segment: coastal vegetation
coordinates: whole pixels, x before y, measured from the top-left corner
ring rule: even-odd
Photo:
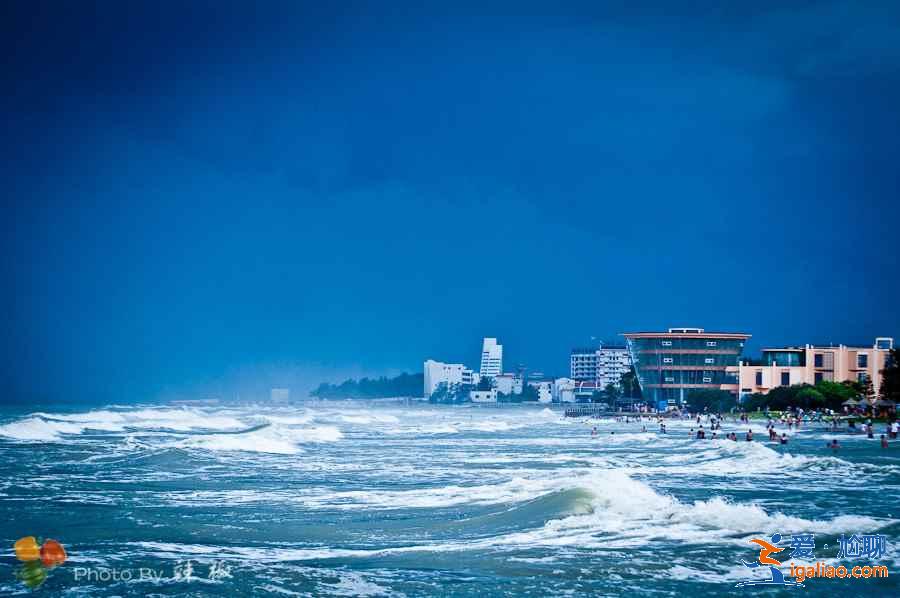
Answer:
[[[767,393],[754,393],[747,398],[744,404],[745,409],[749,411],[763,410],[767,409],[779,411],[788,409],[792,407],[798,407],[806,410],[823,408],[840,411],[844,402],[850,399],[871,398],[873,394],[871,383],[864,383],[849,381],[842,382],[822,381],[815,385],[803,384],[788,386],[781,386],[773,388]]]
[[[737,402],[734,396],[727,391],[718,389],[693,389],[688,394],[686,401],[691,412],[698,413],[707,412],[718,413],[722,413],[730,410],[736,406]]]
[[[900,349],[895,348],[890,350],[887,367],[882,372],[882,381],[880,390],[881,398],[887,400],[900,404]]]
[[[322,399],[367,399],[405,397],[421,397],[424,381],[422,373],[413,374],[403,373],[395,377],[391,378],[384,376],[377,378],[348,379],[339,384],[322,383],[310,393],[311,396]]]

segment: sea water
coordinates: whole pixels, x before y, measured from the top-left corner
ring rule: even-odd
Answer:
[[[890,579],[814,579],[791,591],[822,595],[897,595],[900,591],[897,543],[900,530],[900,441],[885,449],[875,440],[811,424],[790,432],[787,446],[768,442],[763,423],[726,422],[717,439],[697,440],[688,436],[696,421],[668,421],[665,435],[655,422],[566,419],[557,411],[537,406],[442,406],[347,401],[278,406],[112,406],[0,415],[0,537],[5,551],[0,570],[0,595],[33,592],[17,579],[13,542],[24,535],[58,539],[68,550],[68,561],[52,570],[37,591],[43,595],[130,596],[154,595],[229,596],[252,595],[314,596],[451,595],[654,595],[669,593],[773,593],[763,586],[734,589],[735,583],[765,576],[741,563],[755,561],[760,549],[748,541],[779,534],[813,534],[817,562],[854,565],[854,559],[836,560],[841,534],[881,534],[887,538],[887,554],[860,563],[890,566]],[[835,453],[824,445],[836,436],[843,446]],[[738,443],[720,438],[729,430],[739,433]],[[774,556],[791,563],[790,548]],[[743,441],[749,427],[758,440]]]

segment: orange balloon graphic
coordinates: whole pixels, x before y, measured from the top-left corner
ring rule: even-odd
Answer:
[[[45,567],[54,567],[65,562],[67,555],[65,550],[61,543],[52,539],[47,539],[40,548],[40,558]]]
[[[35,536],[28,536],[21,538],[14,543],[14,548],[17,559],[25,562],[38,560],[40,557],[40,551]]]

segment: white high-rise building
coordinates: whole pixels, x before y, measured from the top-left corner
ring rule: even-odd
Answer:
[[[495,377],[502,374],[502,345],[498,344],[496,338],[492,338],[484,337],[483,344],[480,371],[481,376]]]

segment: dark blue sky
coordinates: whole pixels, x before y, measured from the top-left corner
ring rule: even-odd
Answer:
[[[564,374],[570,347],[627,330],[690,325],[752,333],[751,353],[763,345],[811,342],[869,343],[876,335],[900,333],[897,225],[900,220],[900,4],[887,2],[705,3],[675,10],[670,3],[478,4],[438,10],[398,4],[375,10],[367,3],[247,3],[236,9],[221,3],[89,3],[9,2],[2,5],[2,262],[4,327],[0,378],[6,397],[95,397],[116,400],[247,392],[280,383],[301,387],[347,375],[418,371],[427,357],[477,364],[481,335],[500,336],[508,363]]]

